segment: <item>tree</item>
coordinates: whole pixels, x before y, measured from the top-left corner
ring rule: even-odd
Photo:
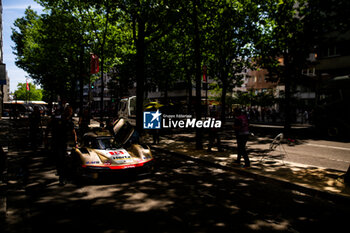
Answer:
[[[147,47],[154,42],[167,35],[178,21],[178,17],[179,13],[178,8],[178,1],[161,1],[163,0],[153,1],[148,0],[142,1],[129,0],[127,1],[117,1],[117,5],[120,10],[124,12],[125,20],[127,22],[131,22],[134,42],[136,50],[135,63],[136,61],[136,94],[137,98],[136,109],[136,127],[139,132],[142,132],[143,118],[142,120],[143,112],[143,105],[145,89],[146,73],[146,66],[145,59],[147,55]]]
[[[196,102],[195,100],[196,106],[195,105],[196,118],[197,120],[201,120],[202,115],[201,106],[202,105],[201,92],[201,46],[200,31],[199,24],[198,20],[200,12],[198,11],[199,7],[199,1],[197,0],[193,0],[192,2],[193,10],[191,16],[193,27],[194,32],[193,36],[194,54],[195,79],[196,89]],[[202,149],[202,138],[203,130],[200,128],[196,128],[196,149]]]
[[[73,102],[76,100],[76,86],[79,75],[80,77],[79,64],[81,35],[79,30],[80,25],[74,17],[66,12],[52,9],[49,14],[37,15],[32,9],[28,8],[25,12],[25,16],[16,20],[14,24],[15,28],[12,29],[12,39],[15,43],[14,52],[16,56],[16,65],[25,70],[36,83],[41,84],[43,88],[50,91],[52,100],[56,100],[54,96],[59,96]],[[85,68],[89,64],[85,61]]]
[[[313,51],[316,43],[315,38],[316,38],[315,29],[318,28],[318,23],[315,19],[316,13],[311,6],[310,1],[302,0],[292,0],[276,1],[272,0],[263,3],[260,8],[260,21],[257,27],[261,31],[255,44],[257,57],[256,62],[262,67],[267,69],[269,73],[269,81],[279,81],[285,85],[284,98],[284,114],[285,116],[284,129],[287,135],[290,129],[292,115],[291,108],[292,86],[302,78],[302,69],[308,66],[307,60],[309,53]]]
[[[236,86],[240,86],[242,77],[241,72],[252,64],[250,58],[252,54],[251,47],[256,31],[254,24],[257,21],[255,12],[259,6],[251,1],[239,0],[233,0],[229,1],[207,1],[210,10],[206,16],[208,18],[205,30],[206,34],[206,44],[203,46],[207,49],[205,60],[208,65],[208,74],[217,81],[222,90],[221,97],[221,120],[225,122],[226,100],[226,95],[229,90]]]
[[[28,83],[29,89],[28,91],[27,88],[27,84],[25,83],[18,83],[17,88],[17,90],[15,90],[14,95],[15,95],[17,100],[21,100],[36,101],[41,101],[43,96],[43,94],[41,89],[37,89],[35,85],[31,83]]]
[[[91,39],[92,50],[98,48],[100,59],[101,57],[101,77],[106,63],[109,57],[109,68],[113,68],[117,72],[134,67],[135,75],[137,86],[137,129],[142,132],[142,117],[144,93],[144,88],[147,77],[146,73],[148,69],[146,68],[147,47],[169,33],[177,22],[178,16],[177,1],[137,1],[133,0],[123,1],[108,1],[104,0],[96,1],[89,0],[83,1],[67,1],[61,0],[57,1],[49,0],[40,0],[41,3],[54,9],[58,7],[65,8],[77,8],[83,17],[90,19],[88,23],[92,26],[89,34],[92,35]],[[116,32],[126,36],[115,43],[114,38],[120,38]],[[125,77],[115,77],[125,81]],[[129,45],[130,40],[134,42],[132,46]],[[113,44],[119,46],[119,48],[113,48]],[[130,62],[136,62],[132,66]],[[129,39],[132,34],[132,40]]]

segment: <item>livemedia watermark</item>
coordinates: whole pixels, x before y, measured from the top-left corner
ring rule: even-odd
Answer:
[[[155,111],[144,112],[143,119],[143,128],[146,129],[176,128],[221,128],[222,124],[221,120],[218,120],[214,118],[210,118],[198,120],[191,115],[185,114],[162,114],[159,110]]]

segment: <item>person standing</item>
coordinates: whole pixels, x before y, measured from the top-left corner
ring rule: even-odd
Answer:
[[[234,126],[237,143],[237,147],[238,153],[236,163],[240,164],[241,157],[243,156],[245,164],[244,167],[250,167],[250,162],[247,151],[246,150],[246,144],[248,140],[249,134],[249,124],[247,116],[243,113],[241,109],[237,108],[234,111],[235,115]]]
[[[55,155],[57,172],[59,179],[60,185],[64,185],[66,181],[67,176],[66,165],[66,157],[68,142],[70,141],[74,141],[74,144],[77,145],[77,137],[76,133],[72,119],[72,115],[73,111],[71,106],[67,106],[64,110],[63,115],[56,114],[51,123],[52,135],[52,146],[53,154]]]
[[[303,124],[307,124],[309,119],[309,114],[307,110],[306,109],[303,113],[302,118],[302,122]]]

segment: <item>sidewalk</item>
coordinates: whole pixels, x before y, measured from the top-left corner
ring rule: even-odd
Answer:
[[[156,151],[160,151],[183,157],[205,163],[209,163],[214,166],[228,170],[232,170],[238,173],[255,177],[259,179],[266,179],[281,183],[285,186],[317,196],[323,196],[327,198],[338,198],[350,201],[350,186],[345,184],[343,178],[344,172],[330,169],[289,162],[282,160],[281,153],[277,151],[272,152],[271,156],[260,159],[267,151],[269,144],[260,145],[260,148],[247,148],[251,150],[249,155],[251,162],[251,168],[242,168],[234,164],[237,154],[234,147],[226,148],[224,152],[217,152],[214,147],[213,152],[207,152],[205,145],[203,150],[199,150],[195,149],[195,141],[194,134],[186,133],[181,134],[174,134],[170,136],[161,137],[160,144],[156,145],[152,145],[152,149]],[[151,144],[153,138],[149,137],[145,140]]]
[[[5,162],[6,166],[1,177],[0,182],[0,232],[7,232],[7,226],[10,221],[17,221],[21,227],[24,227],[24,218],[23,216],[27,214],[25,206],[26,204],[25,185],[27,159],[32,152],[27,149],[28,145],[27,144],[27,123],[25,119],[20,119],[16,121],[2,118],[0,121],[0,144],[6,153],[6,157]]]
[[[195,137],[194,133],[178,132],[165,136],[161,137],[160,144],[151,146],[153,150],[157,151],[164,152],[194,160],[224,169],[231,170],[241,174],[251,176],[262,179],[267,179],[271,181],[279,182],[288,187],[317,196],[324,196],[328,198],[340,198],[350,201],[350,186],[345,184],[343,177],[345,173],[341,171],[297,163],[289,162],[282,160],[282,157],[278,150],[273,152],[268,157],[262,158],[268,152],[269,144],[272,139],[264,144],[256,145],[252,146],[248,145],[251,166],[248,170],[234,164],[237,157],[236,149],[236,145],[232,145],[235,140],[230,137],[234,134],[230,127],[230,123],[227,123],[227,130],[223,136],[221,142],[225,145],[229,141],[231,145],[228,147],[223,146],[225,152],[218,152],[214,146],[211,152],[207,152],[205,144],[203,150],[199,150],[195,149]],[[254,128],[257,133],[261,130],[265,133],[273,135],[280,131],[283,126],[267,124],[254,124],[250,126]],[[306,136],[308,131],[313,127],[310,125],[298,125],[296,124],[291,127],[298,135],[303,134]],[[149,135],[144,138],[146,143],[152,144],[152,136]],[[92,121],[90,127],[94,126],[98,127],[98,122]]]
[[[7,160],[6,156],[8,149],[9,141],[8,137],[9,131],[9,122],[2,119],[0,119],[0,149],[4,151],[6,153],[4,154],[0,154],[0,156],[5,156],[0,158],[0,222],[5,218],[6,214],[6,208],[7,185],[6,181],[7,171],[7,164],[6,166]]]

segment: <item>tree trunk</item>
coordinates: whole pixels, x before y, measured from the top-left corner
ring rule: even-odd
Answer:
[[[100,125],[103,126],[104,110],[104,86],[105,88],[104,81],[104,49],[106,42],[107,33],[108,29],[109,9],[109,8],[107,3],[106,8],[107,8],[106,19],[105,29],[102,40],[101,47],[101,110],[100,121]],[[106,2],[108,3],[108,1]]]
[[[222,124],[224,124],[226,119],[225,115],[226,109],[226,100],[227,88],[228,84],[227,86],[227,80],[221,80],[223,81],[221,97],[221,118]]]
[[[201,64],[200,45],[200,41],[199,28],[197,16],[197,10],[198,0],[195,0],[193,6],[193,14],[194,34],[195,38],[194,39],[194,47],[195,65],[195,69],[196,91],[196,103],[195,108],[196,116],[196,120],[201,120]],[[203,148],[202,141],[203,130],[200,128],[196,128],[196,149],[201,149]]]
[[[138,23],[138,37],[136,40],[136,66],[137,64],[136,71],[136,97],[137,95],[136,102],[136,128],[139,133],[143,133],[143,107],[144,91],[145,69],[145,24],[141,19]]]
[[[79,84],[80,84],[80,106],[81,114],[84,106],[84,97],[83,93],[84,83],[84,47],[85,46],[81,45],[80,56],[79,62],[80,78]]]
[[[284,110],[285,114],[284,131],[285,135],[289,135],[291,126],[290,104],[291,98],[291,90],[290,92],[291,84],[290,86],[291,78],[292,78],[290,70],[289,59],[288,55],[287,53],[284,57],[285,67],[285,78],[284,76],[285,84],[285,106]]]
[[[189,71],[186,71],[187,79],[188,96],[188,108],[187,112],[188,114],[192,114],[192,82],[191,75],[187,72]]]
[[[101,97],[100,116],[100,123],[101,127],[103,123],[104,111],[104,78],[103,80],[104,72],[104,55],[103,51],[104,49],[104,45],[102,45],[101,54],[101,92],[100,99]]]
[[[71,89],[70,91],[71,95],[70,93],[70,99],[65,100],[68,102],[69,102],[70,105],[74,108],[76,108],[77,104],[76,106],[77,99],[77,95],[76,90],[77,84],[76,80],[78,79],[75,79],[71,81],[72,83]]]
[[[184,72],[187,83],[186,82],[187,96],[187,114],[192,114],[192,80],[190,72],[188,68],[188,66],[186,61],[185,52],[186,54],[186,50],[184,47],[183,54],[183,64]]]
[[[169,89],[168,87],[169,79],[168,75],[164,76],[166,77],[165,83],[164,96],[164,103],[167,104],[168,102],[168,89]],[[168,71],[167,74],[169,73]]]

